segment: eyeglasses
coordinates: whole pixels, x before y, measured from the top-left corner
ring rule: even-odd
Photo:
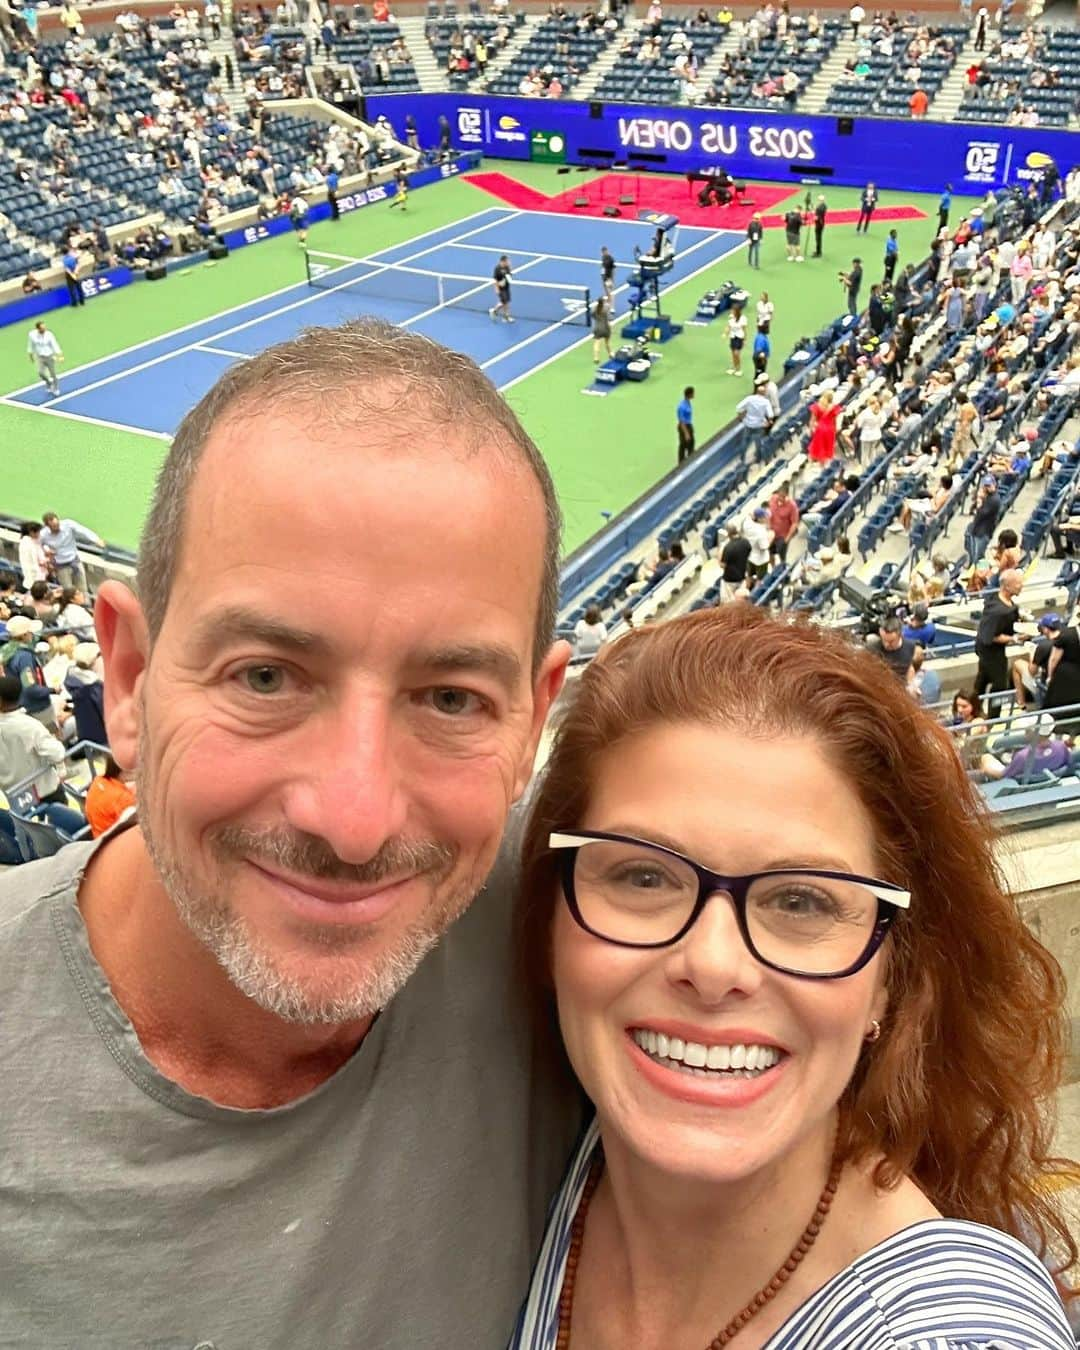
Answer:
[[[816,979],[838,979],[862,970],[882,944],[899,911],[910,906],[910,893],[890,883],[846,873],[815,869],[779,870],[740,876],[722,876],[668,848],[628,836],[600,832],[552,833],[548,847],[562,855],[559,862],[565,899],[572,916],[585,931],[604,941],[624,947],[657,949],[673,945],[684,937],[716,893],[730,897],[746,948],[762,964],[781,973]]]

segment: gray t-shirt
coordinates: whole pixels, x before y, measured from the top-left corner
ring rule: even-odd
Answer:
[[[349,1062],[310,1095],[285,1107],[262,1111],[227,1109],[187,1093],[150,1064],[90,950],[75,891],[94,846],[72,844],[54,858],[4,873],[0,885],[0,1347],[67,1350],[503,1350],[525,1290],[546,1211],[583,1117],[577,1097],[534,1050],[523,1009],[511,997],[508,888],[490,885],[382,1015]]]

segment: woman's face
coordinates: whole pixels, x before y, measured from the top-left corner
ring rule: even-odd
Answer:
[[[974,715],[974,710],[971,704],[968,700],[961,697],[957,697],[954,703],[954,715],[963,721],[970,721]]]
[[[733,1182],[781,1164],[802,1146],[814,1147],[833,1126],[834,1109],[853,1072],[872,1019],[882,1018],[886,1003],[880,954],[855,976],[819,982],[780,974],[761,965],[744,946],[731,900],[719,893],[712,898],[689,933],[675,946],[652,950],[617,947],[583,931],[560,900],[553,923],[553,968],[560,1023],[569,1058],[597,1110],[605,1137],[662,1171],[713,1182]],[[737,875],[796,865],[876,876],[871,820],[854,790],[808,737],[760,740],[709,725],[685,724],[652,727],[611,748],[593,765],[593,792],[580,829],[625,834],[667,845],[720,874]],[[765,1045],[778,1062],[752,1076],[688,1071],[648,1055],[633,1038],[644,1030],[704,1046]]]

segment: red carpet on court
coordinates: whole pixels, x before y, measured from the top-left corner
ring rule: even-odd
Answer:
[[[783,226],[783,213],[769,214],[770,210],[791,199],[800,203],[805,190],[800,186],[750,184],[744,201],[733,205],[701,207],[697,202],[698,184],[692,191],[684,178],[608,173],[571,187],[556,196],[548,196],[503,173],[482,171],[465,175],[467,181],[516,209],[601,217],[605,207],[618,206],[623,216],[633,220],[641,209],[676,215],[684,225],[744,231],[754,211],[762,214],[764,227],[774,228]],[[925,219],[925,212],[913,207],[888,207],[875,211],[874,221]],[[828,225],[855,224],[858,210],[830,211]],[[588,198],[588,206],[574,205],[580,198]],[[629,203],[619,203],[623,196],[634,199]]]

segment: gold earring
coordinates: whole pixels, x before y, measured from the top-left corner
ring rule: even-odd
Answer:
[[[873,1018],[870,1023],[870,1028],[864,1038],[867,1043],[875,1043],[881,1038],[881,1023]]]

